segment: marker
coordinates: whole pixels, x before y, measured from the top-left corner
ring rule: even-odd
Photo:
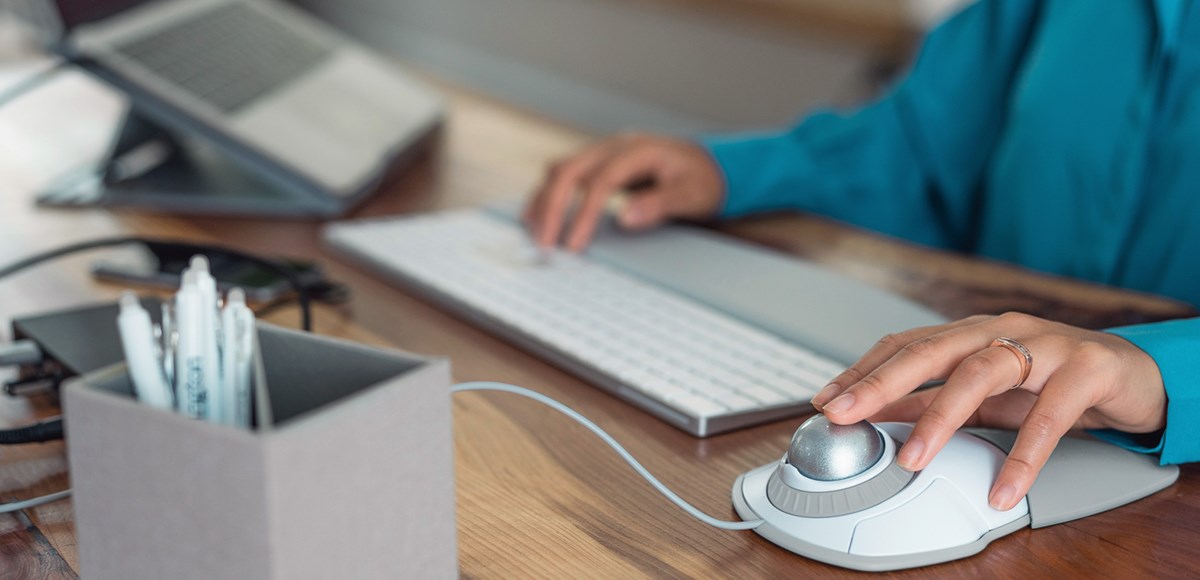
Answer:
[[[173,408],[173,397],[165,376],[156,346],[150,317],[148,313],[141,305],[136,295],[131,292],[124,292],[121,297],[117,324],[128,368],[138,399],[153,407],[169,410]]]
[[[182,285],[175,297],[175,322],[178,339],[176,346],[175,381],[176,399],[179,411],[192,418],[204,418],[208,416],[207,401],[210,377],[206,375],[205,348],[201,318],[204,306],[200,301],[195,272],[189,269],[184,272]]]
[[[254,315],[246,305],[244,291],[239,288],[234,288],[229,292],[222,315],[223,352],[222,357],[222,387],[224,406],[222,412],[226,423],[245,428],[250,428],[251,389],[250,390],[254,343]]]
[[[201,365],[205,382],[206,404],[200,418],[219,423],[228,421],[221,415],[226,403],[223,399],[223,390],[220,384],[221,365],[220,359],[218,318],[216,280],[210,273],[208,259],[201,255],[192,256],[189,270],[194,276],[198,300],[198,318],[201,358]]]

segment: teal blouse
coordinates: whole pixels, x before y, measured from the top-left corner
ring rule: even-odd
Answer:
[[[731,217],[766,210],[790,208],[814,212],[913,241],[1016,263],[1038,270],[1169,296],[1200,306],[1200,12],[1181,0],[979,0],[945,22],[928,36],[909,75],[879,101],[852,112],[819,111],[793,127],[777,131],[711,138],[703,141],[723,171],[727,193],[721,215]],[[1149,353],[1159,365],[1169,398],[1167,427],[1158,446],[1143,450],[1160,453],[1164,464],[1200,460],[1200,322],[1199,318],[1113,329]]]

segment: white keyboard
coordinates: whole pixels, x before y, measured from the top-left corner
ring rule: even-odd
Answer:
[[[324,231],[327,242],[480,322],[699,437],[811,411],[810,398],[844,367],[669,290],[641,280],[601,262],[565,253],[539,254],[521,227],[478,210],[462,210],[414,216],[334,224]]]

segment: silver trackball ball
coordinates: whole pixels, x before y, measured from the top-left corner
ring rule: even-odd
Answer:
[[[838,481],[861,474],[877,463],[883,457],[885,446],[882,434],[866,420],[850,425],[836,425],[822,414],[817,414],[805,421],[796,431],[791,440],[787,453],[787,462],[796,468],[805,477],[820,481]]]

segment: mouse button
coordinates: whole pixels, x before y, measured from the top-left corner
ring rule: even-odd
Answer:
[[[893,510],[859,522],[855,528],[850,547],[850,554],[869,556],[896,556],[916,554],[957,547],[976,541],[992,528],[953,484],[939,478],[915,498]]]
[[[1175,466],[1160,466],[1155,456],[1133,452],[1101,441],[1076,437],[1064,437],[1049,458],[1027,496],[1032,527],[1039,528],[1077,519],[1112,509],[1145,497],[1169,486],[1177,479],[1180,470]]]

